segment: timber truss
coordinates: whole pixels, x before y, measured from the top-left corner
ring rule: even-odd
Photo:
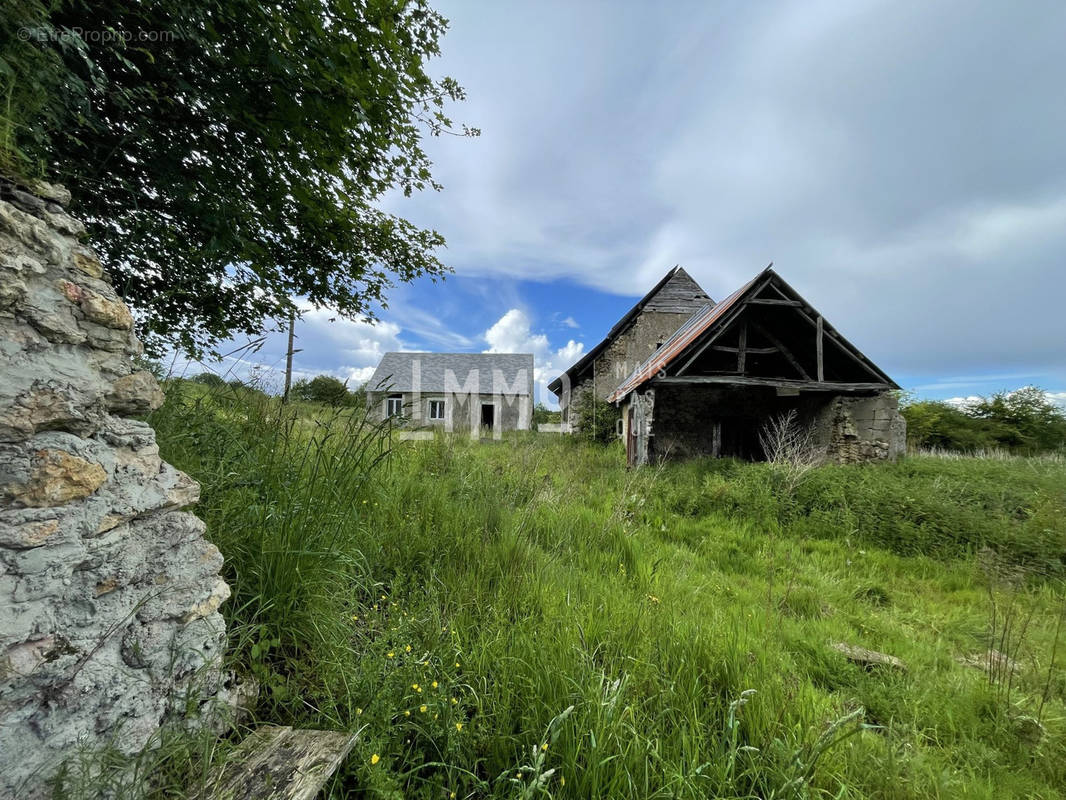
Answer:
[[[821,391],[840,393],[884,391],[900,387],[827,322],[820,313],[774,271],[770,266],[719,304],[706,306],[694,314],[685,324],[615,390],[608,400],[617,403],[645,384],[768,387],[784,392]]]

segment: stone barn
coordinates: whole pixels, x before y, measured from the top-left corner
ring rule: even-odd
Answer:
[[[476,435],[498,435],[505,431],[531,429],[533,403],[534,359],[533,354],[390,352],[385,354],[366,386],[369,406],[380,420],[392,418],[411,428],[469,431]]]
[[[606,400],[620,383],[637,367],[643,363],[695,313],[713,301],[682,267],[674,267],[636,304],[614,325],[605,338],[565,372],[547,386],[559,398],[562,422],[572,431],[579,425],[574,409],[582,394],[591,390],[599,399]]]
[[[623,410],[619,430],[625,441],[629,464],[638,465],[662,459],[704,456],[759,460],[765,457],[761,435],[769,421],[794,411],[797,424],[810,431],[814,446],[833,462],[858,462],[893,459],[904,453],[906,424],[899,413],[896,383],[839,333],[770,267],[719,303],[707,302],[687,319],[606,396]]]

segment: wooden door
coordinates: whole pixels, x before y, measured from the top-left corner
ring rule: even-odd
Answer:
[[[627,424],[626,447],[627,463],[630,467],[635,465],[637,450],[634,407],[630,402],[627,417]]]

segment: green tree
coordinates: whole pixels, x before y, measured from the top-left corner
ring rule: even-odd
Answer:
[[[559,423],[561,416],[561,411],[552,411],[542,402],[538,402],[534,407],[532,417],[532,421],[534,429],[538,428],[540,424],[553,423]]]
[[[143,314],[142,334],[153,347],[164,337],[195,353],[234,333],[257,333],[273,319],[288,319],[296,295],[350,317],[372,315],[392,283],[448,272],[435,254],[444,238],[375,207],[386,192],[437,189],[422,144],[425,133],[455,132],[445,108],[465,95],[455,79],[430,77],[425,64],[435,55],[447,21],[423,0],[224,0],[6,0],[0,9],[0,98],[7,102],[0,129],[0,167],[32,177],[47,163],[74,194],[72,211],[86,221],[121,294]]]
[[[1026,387],[1012,392],[1001,392],[959,408],[940,401],[924,401],[907,404],[901,410],[907,421],[908,440],[912,446],[967,451],[995,448],[1002,448],[1021,453],[1035,453],[1066,447],[1066,413],[1048,400],[1044,391],[1035,387]]]
[[[216,373],[208,372],[202,372],[191,377],[190,380],[213,388],[218,388],[227,385],[226,379]]]
[[[354,405],[354,399],[345,382],[329,375],[319,375],[309,380],[300,380],[294,383],[291,390],[291,395],[298,400],[340,407]]]
[[[976,403],[969,413],[977,419],[987,421],[996,427],[998,443],[1015,451],[1038,452],[1066,446],[1066,416],[1062,409],[1049,401],[1045,392],[1033,385],[1009,392],[999,392]]]
[[[622,415],[618,407],[595,396],[591,389],[580,393],[572,411],[576,418],[577,430],[578,435],[591,441],[606,443],[614,441],[617,437],[617,424]]]

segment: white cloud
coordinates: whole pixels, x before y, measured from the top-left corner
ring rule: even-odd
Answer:
[[[561,324],[566,327],[574,329],[580,328],[580,326],[572,316],[568,316],[561,320]]]
[[[584,343],[569,340],[566,345],[556,351],[556,361],[561,365],[561,369],[564,369],[577,361],[584,352]]]
[[[533,353],[534,359],[534,380],[537,399],[556,408],[556,397],[545,386],[580,357],[584,350],[584,344],[571,339],[563,346],[553,351],[546,334],[533,332],[528,314],[521,309],[511,308],[484,333],[484,338],[490,347],[483,352]]]
[[[945,399],[943,402],[964,411],[968,410],[986,398],[978,395],[971,395],[964,397],[953,397]],[[1043,391],[1048,402],[1057,405],[1066,409],[1066,391]],[[1014,392],[1007,392],[1008,396]]]
[[[318,352],[328,348],[337,362],[358,368],[377,364],[385,352],[404,349],[400,336],[402,328],[396,322],[380,320],[376,321],[346,319],[329,310],[301,305],[302,316],[296,325],[297,347],[303,351],[301,361],[305,363]]]
[[[548,337],[543,334],[532,334],[528,316],[522,309],[512,308],[485,332],[484,337],[490,347],[484,352],[497,353],[530,353],[543,356],[549,349]]]

